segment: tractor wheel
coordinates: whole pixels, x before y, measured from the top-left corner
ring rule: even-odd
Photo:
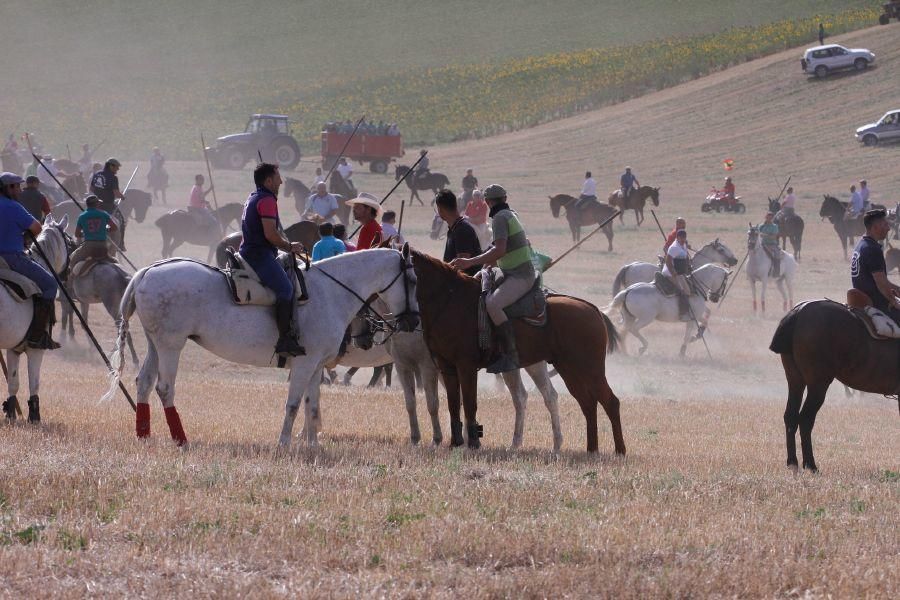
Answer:
[[[281,168],[287,170],[294,170],[299,163],[300,159],[300,151],[296,144],[293,140],[285,139],[280,140],[276,140],[272,147],[272,154],[276,163]]]
[[[383,174],[387,173],[388,169],[388,165],[386,161],[382,160],[375,160],[370,163],[369,167],[371,172],[379,174]]]
[[[243,153],[237,148],[228,149],[224,154],[224,161],[223,161],[227,168],[235,170],[239,170],[243,168],[247,161]]]
[[[722,213],[723,211],[727,210],[727,207],[720,203],[715,206],[716,213]]]
[[[815,76],[820,79],[826,77],[828,74],[828,67],[824,65],[820,65],[815,68]]]
[[[868,66],[868,61],[864,58],[857,58],[854,62],[854,67],[856,71],[861,71],[865,70]]]
[[[885,14],[883,14],[879,16],[879,24],[883,25],[887,25],[889,23],[890,19],[889,15]]]
[[[863,137],[863,144],[866,146],[873,147],[878,145],[878,139],[876,135],[872,134],[868,134]]]

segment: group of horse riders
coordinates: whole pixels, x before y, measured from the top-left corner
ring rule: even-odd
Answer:
[[[627,207],[631,195],[634,190],[640,188],[640,184],[636,176],[632,171],[631,166],[626,166],[624,172],[621,174],[619,182],[619,192],[622,198],[623,206]],[[593,202],[598,201],[597,190],[597,182],[593,177],[591,172],[587,170],[578,201],[575,205],[575,209],[580,209]]]

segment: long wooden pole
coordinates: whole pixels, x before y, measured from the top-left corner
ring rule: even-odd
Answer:
[[[219,209],[210,163],[202,130],[200,133],[201,143],[206,164],[213,198],[213,202],[217,216]],[[225,231],[220,219],[217,218],[217,220],[222,238],[225,238]]]
[[[401,209],[397,229],[398,235],[400,235],[402,230],[403,220],[405,205],[405,201],[404,199],[401,203]]]
[[[427,150],[396,183],[391,189],[378,204],[382,205],[399,186],[405,181],[408,176],[414,172],[416,167],[427,155]],[[360,224],[347,239],[351,239],[358,233],[362,226]]]
[[[594,230],[557,258],[551,261],[543,270],[544,274],[547,271],[586,241],[601,230],[621,213],[621,210],[616,210],[615,212],[601,223]]]

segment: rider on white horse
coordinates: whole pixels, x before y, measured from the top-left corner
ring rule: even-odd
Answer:
[[[665,258],[665,264],[662,270],[662,274],[670,279],[679,292],[679,310],[682,320],[690,319],[690,311],[689,298],[691,294],[691,288],[687,278],[690,271],[690,261],[687,249],[687,234],[683,228],[676,231],[676,241],[668,247]]]
[[[484,197],[489,206],[492,219],[493,245],[489,250],[477,256],[469,258],[457,258],[451,261],[451,266],[463,270],[476,266],[495,262],[504,274],[503,282],[486,298],[486,309],[499,334],[501,353],[497,361],[487,367],[488,373],[501,373],[520,369],[513,326],[503,310],[524,296],[535,284],[536,274],[531,258],[531,250],[526,233],[516,213],[512,211],[507,203],[507,192],[502,186],[493,184],[484,189]]]
[[[257,189],[249,197],[244,206],[241,225],[243,237],[239,251],[241,255],[257,273],[262,283],[273,291],[276,297],[275,312],[279,335],[274,351],[281,356],[289,357],[305,355],[305,350],[298,342],[292,329],[292,321],[294,298],[294,288],[291,280],[276,258],[278,249],[291,253],[301,253],[302,245],[298,242],[290,242],[283,234],[278,212],[277,197],[282,181],[277,165],[261,162],[254,171],[254,179]]]
[[[27,277],[35,282],[40,289],[40,295],[35,297],[33,319],[26,336],[28,346],[39,349],[56,349],[61,346],[52,340],[48,328],[51,322],[58,288],[55,278],[24,252],[24,235],[26,231],[36,237],[42,231],[42,226],[17,200],[24,180],[16,174],[5,172],[0,175],[0,259],[4,259],[10,269]]]
[[[780,264],[782,252],[778,242],[779,226],[773,221],[775,214],[770,211],[766,213],[764,223],[759,226],[759,231],[761,238],[762,246],[773,263],[772,272],[772,276],[779,276],[780,272]]]
[[[100,200],[94,195],[90,195],[85,199],[86,209],[78,218],[75,234],[76,240],[84,239],[82,243],[70,256],[70,267],[74,272],[74,267],[80,262],[89,258],[97,260],[102,260],[110,258],[108,242],[107,227],[113,232],[117,229],[116,223],[111,218],[109,214],[99,209]]]

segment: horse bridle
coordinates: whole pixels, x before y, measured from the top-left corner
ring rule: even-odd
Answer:
[[[382,324],[390,329],[389,337],[405,326],[407,331],[413,331],[415,327],[415,321],[419,319],[420,312],[411,310],[410,301],[410,285],[409,278],[405,273],[413,268],[412,264],[407,262],[401,252],[400,257],[400,270],[386,286],[372,295],[377,297],[387,291],[402,277],[404,286],[405,309],[391,321],[386,318],[371,306],[372,298],[364,299],[358,293],[317,265],[311,265],[328,278],[347,291],[362,303],[360,311],[372,315]]]

